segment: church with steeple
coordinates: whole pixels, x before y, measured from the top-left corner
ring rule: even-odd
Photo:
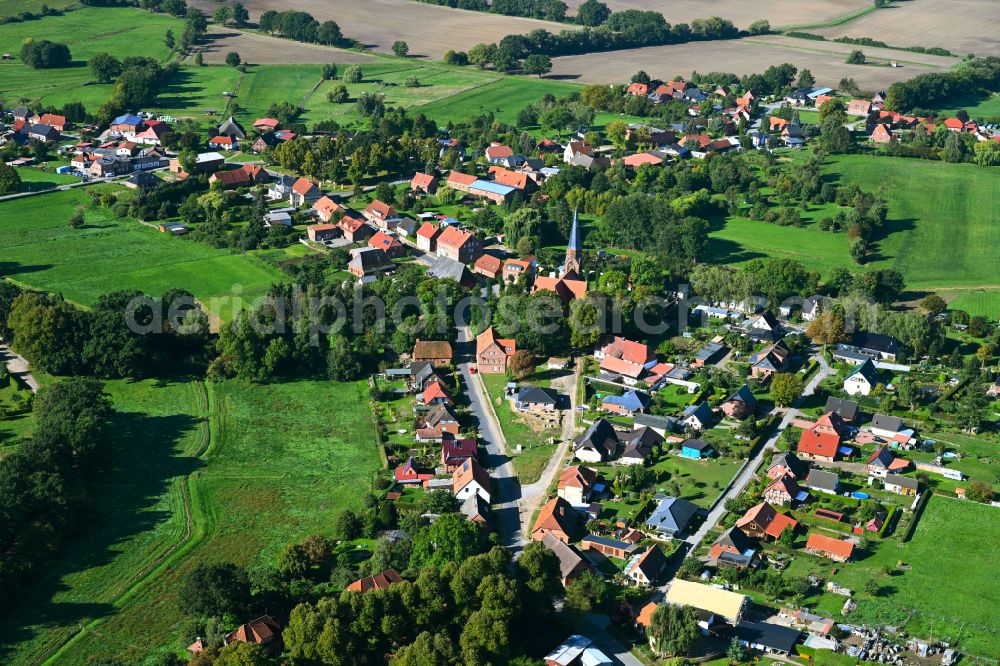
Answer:
[[[578,210],[574,209],[573,221],[569,238],[564,262],[561,273],[561,278],[576,279],[581,279],[582,272],[580,263],[582,250],[579,233],[577,211]]]
[[[533,291],[546,290],[553,291],[565,302],[584,297],[588,287],[587,282],[583,277],[583,271],[581,266],[582,254],[582,244],[579,229],[577,212],[574,210],[574,216],[563,265],[560,268],[558,277],[553,274],[549,276],[537,276],[534,283]]]

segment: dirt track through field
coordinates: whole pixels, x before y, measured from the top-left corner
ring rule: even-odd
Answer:
[[[736,40],[701,42],[554,58],[552,75],[582,83],[611,83],[627,81],[632,74],[641,69],[658,78],[689,75],[693,72],[727,71],[740,75],[760,72],[770,66],[788,62],[801,69],[809,68],[819,84],[834,87],[844,77],[852,78],[864,89],[883,89],[894,82],[911,78],[917,74],[945,70],[958,59],[879,49],[863,49],[873,58],[877,55],[899,60],[901,67],[845,64],[846,53],[857,47],[841,44],[771,36]]]
[[[411,56],[424,56],[438,61],[448,49],[464,51],[481,42],[497,42],[508,34],[524,34],[539,28],[555,33],[565,29],[574,29],[573,25],[460,10],[408,0],[284,0],[280,3],[273,0],[246,0],[245,5],[254,21],[266,10],[296,10],[308,12],[319,21],[332,20],[337,22],[345,36],[381,52],[390,52],[395,40],[407,41]],[[194,0],[193,4],[210,15],[219,6],[211,0]]]

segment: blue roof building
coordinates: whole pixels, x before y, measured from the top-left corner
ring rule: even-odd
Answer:
[[[662,497],[658,506],[646,521],[646,526],[664,536],[672,537],[685,531],[698,511],[698,507],[689,501],[671,497]]]
[[[111,122],[111,125],[132,125],[139,126],[143,121],[139,116],[131,114],[124,114],[117,117]]]
[[[632,414],[645,412],[651,402],[651,398],[648,394],[634,390],[630,390],[621,396],[611,395],[605,397],[602,402],[602,406],[604,409],[622,414]]]
[[[505,185],[493,181],[477,180],[470,184],[469,189],[471,194],[482,193],[496,195],[502,197],[506,197],[517,191],[517,188]]]
[[[686,439],[682,443],[681,455],[688,458],[700,460],[711,457],[713,450],[712,446],[708,443],[699,439]]]

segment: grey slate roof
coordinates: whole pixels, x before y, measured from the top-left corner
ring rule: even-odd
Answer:
[[[824,413],[835,413],[843,419],[847,421],[854,421],[857,416],[859,406],[857,402],[850,400],[834,397],[829,397],[824,408]]]
[[[812,469],[809,473],[804,485],[809,488],[835,493],[839,487],[839,476],[835,473],[816,469]]]
[[[871,427],[894,432],[899,432],[902,426],[902,420],[900,417],[881,414],[875,414],[871,423]]]
[[[785,653],[790,653],[801,637],[801,632],[791,628],[764,622],[754,623],[742,621],[735,628],[736,636],[742,641],[755,645],[761,645],[774,650]]]
[[[539,403],[556,405],[558,401],[556,395],[552,392],[544,388],[533,386],[523,387],[518,393],[516,400],[520,403]]]
[[[809,468],[808,464],[800,459],[792,453],[791,452],[779,453],[774,455],[768,467],[768,470],[776,466],[780,465],[792,471],[796,478],[802,478]]]
[[[574,451],[591,448],[599,452],[603,458],[610,457],[616,451],[620,441],[617,433],[611,424],[604,419],[598,419],[581,435],[577,438]]]
[[[917,479],[900,475],[892,474],[887,474],[885,478],[886,484],[896,485],[907,488],[914,489],[914,490],[918,489],[918,483]]]
[[[698,510],[697,506],[686,500],[670,497],[663,497],[657,507],[646,521],[646,525],[655,530],[669,534],[681,533],[685,530]]]

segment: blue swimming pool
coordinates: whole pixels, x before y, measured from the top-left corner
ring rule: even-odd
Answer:
[[[866,493],[860,491],[856,491],[852,493],[851,492],[851,496],[856,499],[862,500],[869,499],[870,496]]]

